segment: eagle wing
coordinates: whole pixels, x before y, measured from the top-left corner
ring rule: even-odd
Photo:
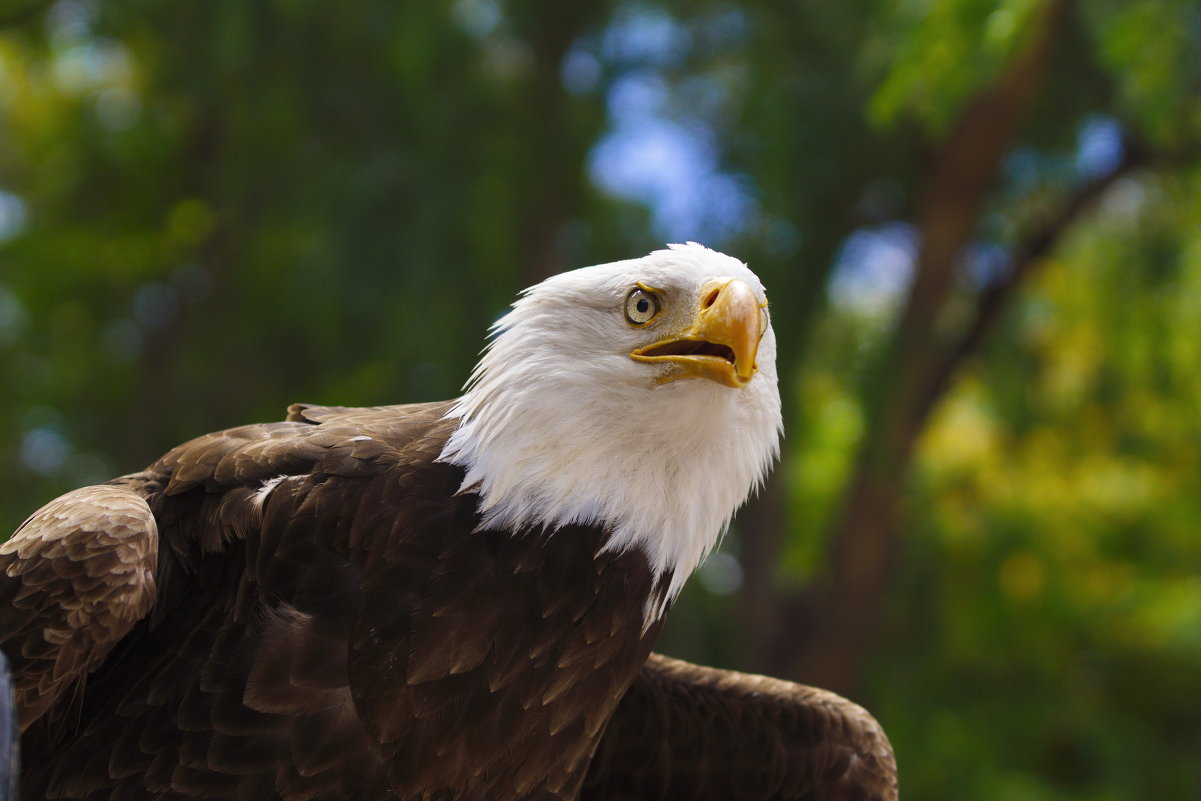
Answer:
[[[347,636],[357,617],[385,616],[387,609],[363,608],[362,562],[348,541],[394,534],[396,510],[409,496],[402,490],[385,503],[385,489],[405,486],[393,444],[428,438],[409,458],[424,463],[436,456],[443,406],[434,404],[385,410],[295,406],[287,422],[258,424],[207,434],[174,448],[145,471],[61,496],[33,515],[0,551],[0,646],[13,661],[26,764],[22,778],[24,798],[282,798],[347,797],[351,787],[365,799],[387,794],[377,744],[356,713]]]
[[[68,700],[113,647],[150,608],[156,595],[154,576],[158,550],[158,534],[155,520],[144,499],[124,485],[102,485],[82,488],[55,499],[28,518],[0,548],[0,645],[12,663],[12,681],[19,724],[22,731],[45,714],[61,696]],[[62,717],[77,712],[76,704],[66,703],[55,708]]]
[[[600,744],[585,781],[580,800],[633,801],[705,801],[895,801],[898,796],[895,758],[883,729],[863,708],[827,691],[762,676],[712,669],[653,654],[619,705]]]
[[[66,726],[46,729],[67,701],[61,696],[23,738],[25,798],[229,799],[307,801],[354,798],[574,798],[606,719],[645,660],[658,627],[635,626],[654,577],[641,553],[602,551],[605,532],[598,527],[566,526],[554,537],[479,528],[475,496],[460,493],[462,469],[436,461],[454,424],[444,403],[380,409],[294,406],[287,421],[229,429],[183,443],[139,474],[53,502],[17,538],[30,538],[34,529],[112,539],[113,524],[79,523],[101,512],[53,513],[102,498],[142,521],[146,540],[158,525],[154,602],[111,651],[116,630],[82,664],[110,653],[94,671],[78,670],[87,685]],[[47,622],[24,612],[15,632],[37,643]],[[82,595],[68,579],[57,580],[58,607],[68,610]],[[50,570],[47,557],[18,552],[19,571]],[[71,557],[80,562],[90,547],[77,543]]]

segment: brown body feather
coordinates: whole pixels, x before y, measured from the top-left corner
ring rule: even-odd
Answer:
[[[0,645],[10,657],[23,736],[25,798],[106,799],[570,799],[578,797],[589,763],[588,798],[895,798],[890,750],[871,717],[837,697],[766,679],[749,680],[648,657],[659,624],[642,627],[646,600],[660,590],[641,552],[604,552],[605,531],[588,527],[519,532],[479,530],[475,495],[456,495],[463,472],[435,460],[451,430],[445,404],[365,409],[293,407],[287,422],[242,427],[198,438],[171,451],[146,471],[65,495],[33,515],[0,551]]]

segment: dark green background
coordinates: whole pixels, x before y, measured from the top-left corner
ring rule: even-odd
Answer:
[[[562,269],[640,255],[669,241],[693,239],[746,259],[770,288],[788,433],[774,479],[681,598],[660,646],[672,655],[830,685],[872,708],[894,740],[907,799],[1197,799],[1201,790],[1201,7],[1185,0],[1036,0],[657,2],[205,0],[2,0],[0,17],[0,530],[65,489],[138,469],[174,443],[211,429],[280,417],[289,401],[371,405],[453,397],[468,374],[487,328],[520,288]]]

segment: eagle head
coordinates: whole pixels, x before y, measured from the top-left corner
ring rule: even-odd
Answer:
[[[568,524],[599,525],[609,530],[608,549],[642,548],[655,574],[666,582],[669,600],[722,535],[734,511],[762,481],[777,454],[782,425],[775,362],[776,345],[763,284],[742,262],[694,243],[673,245],[642,258],[584,268],[556,275],[524,291],[510,312],[493,325],[491,341],[450,415],[461,422],[439,458],[465,468],[462,491],[480,494],[481,527],[520,530],[541,526],[551,531]]]

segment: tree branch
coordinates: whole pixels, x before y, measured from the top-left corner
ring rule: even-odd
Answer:
[[[1005,278],[982,291],[977,300],[972,318],[960,336],[943,350],[922,383],[915,411],[914,428],[920,431],[930,413],[949,388],[954,375],[966,360],[977,351],[1011,297],[1034,269],[1059,243],[1067,231],[1086,209],[1121,178],[1150,161],[1142,149],[1127,141],[1123,158],[1113,170],[1082,185],[1066,199],[1044,224],[1027,237],[1014,251],[1009,273]]]
[[[792,630],[779,635],[792,644],[789,664],[779,666],[796,678],[844,693],[851,691],[875,636],[891,576],[898,537],[894,520],[899,494],[926,407],[940,396],[950,372],[936,388],[930,382],[932,354],[937,354],[937,328],[947,306],[959,257],[977,230],[979,214],[1000,163],[1034,102],[1060,30],[1068,16],[1071,0],[1048,0],[1036,13],[1025,42],[995,82],[981,90],[959,116],[937,155],[917,218],[921,242],[913,285],[890,348],[876,371],[877,380],[867,391],[869,429],[833,533],[827,567],[801,606],[805,637]],[[997,313],[993,310],[980,320],[983,327],[966,343],[974,348]],[[995,300],[998,309],[1009,293],[1004,293]],[[963,357],[948,365],[952,373]]]

